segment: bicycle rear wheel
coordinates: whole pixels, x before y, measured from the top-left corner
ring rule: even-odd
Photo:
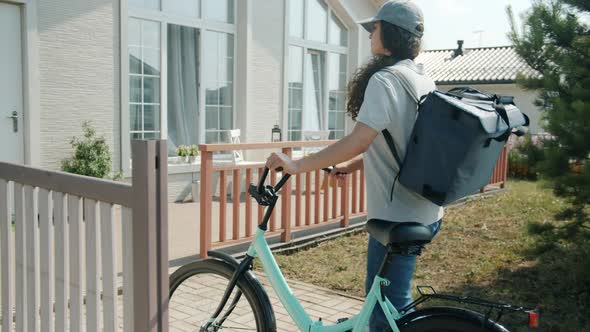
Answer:
[[[509,332],[506,328],[476,312],[462,308],[448,307],[432,307],[418,310],[417,310],[401,318],[397,323],[401,332]]]
[[[276,324],[273,311],[267,295],[250,271],[243,274],[239,279],[224,309],[217,318],[216,323],[204,329],[220,303],[235,270],[233,266],[225,262],[214,259],[208,259],[187,264],[175,271],[170,277],[170,323],[171,331],[254,331],[262,332],[276,331]],[[231,308],[231,312],[223,322],[219,323],[222,318]],[[237,297],[237,302],[233,305]]]

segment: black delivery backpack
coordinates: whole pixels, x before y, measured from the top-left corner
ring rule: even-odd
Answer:
[[[519,136],[523,136],[529,125],[529,118],[514,105],[513,97],[493,95],[467,87],[453,89],[446,93],[436,90],[418,99],[415,92],[409,91],[405,76],[399,71],[387,70],[399,78],[403,86],[416,101],[418,106],[417,118],[403,160],[399,156],[391,135],[387,130],[383,130],[384,137],[400,168],[391,191],[391,196],[397,182],[441,207],[476,192],[489,183],[495,165],[509,137],[513,133]]]

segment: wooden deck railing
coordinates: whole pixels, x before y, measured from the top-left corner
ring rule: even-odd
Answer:
[[[326,146],[336,141],[314,141],[312,142],[291,142],[248,144],[207,144],[199,146],[201,153],[200,256],[205,257],[208,250],[213,247],[238,243],[251,239],[258,221],[263,218],[263,208],[258,205],[255,209],[251,206],[255,203],[245,189],[251,183],[257,183],[264,166],[264,162],[232,165],[213,165],[213,153],[218,151],[243,150],[257,150],[276,149],[292,157],[295,148]],[[280,241],[285,242],[291,241],[291,233],[296,230],[339,222],[341,227],[347,227],[351,217],[364,214],[365,209],[364,176],[363,169],[348,176],[342,185],[329,184],[327,174],[319,170],[315,171],[299,174],[285,184],[281,190],[281,201],[271,216],[269,227],[269,236],[280,234]],[[226,180],[229,175],[232,179],[232,206],[231,237],[227,237],[229,232],[227,219],[228,211]],[[212,217],[214,192],[218,189],[213,187],[213,178],[219,176],[219,219],[214,221]],[[271,171],[269,176],[271,184],[277,184],[277,172]],[[243,205],[239,198],[242,194],[246,198]],[[214,222],[219,224],[213,228]]]
[[[167,187],[167,165],[157,160],[167,160],[166,141],[134,141],[132,145],[133,159],[133,185],[71,174],[0,162],[0,276],[1,330],[5,332],[18,331],[119,331],[118,309],[122,309],[124,331],[168,331],[168,320]],[[119,234],[122,238],[122,244],[123,308],[118,307],[118,259],[116,239]]]
[[[485,192],[491,186],[498,185],[502,188],[504,188],[507,180],[508,168],[508,160],[509,146],[505,145],[501,154],[498,159],[490,180],[489,184],[480,190],[481,193]]]
[[[318,147],[330,145],[336,141],[291,141],[275,143],[209,144],[199,145],[201,156],[200,221],[200,244],[199,253],[201,257],[207,257],[207,251],[215,247],[231,245],[251,240],[257,223],[263,216],[263,208],[259,206],[253,209],[253,200],[247,192],[247,186],[258,181],[258,177],[262,172],[265,163],[214,164],[213,157],[215,152],[238,150],[279,150],[291,157],[295,148]],[[281,200],[270,219],[269,236],[280,235],[280,241],[285,242],[291,241],[291,233],[296,230],[334,223],[339,223],[341,227],[348,227],[350,218],[365,215],[365,194],[364,169],[348,175],[341,185],[328,184],[326,173],[316,170],[295,176],[281,189]],[[499,184],[503,187],[506,180],[507,150],[504,149],[489,184]],[[228,177],[232,182],[231,192],[232,202],[229,208],[227,186]],[[275,184],[277,180],[277,173],[270,171],[270,184]],[[214,221],[213,211],[219,212]],[[227,219],[231,211],[231,224]],[[242,194],[245,198],[244,203],[240,199]]]

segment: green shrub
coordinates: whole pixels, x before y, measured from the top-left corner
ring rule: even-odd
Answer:
[[[522,140],[518,142],[510,152],[509,157],[509,167],[508,169],[510,177],[531,180],[537,180],[539,172],[539,165],[545,158],[544,153],[543,140],[537,137],[533,138],[529,133]]]
[[[111,164],[112,158],[104,136],[97,137],[95,129],[91,126],[90,122],[87,121],[82,124],[83,132],[83,137],[73,137],[70,142],[74,150],[73,158],[69,158],[62,161],[62,170],[71,173],[99,178],[104,178],[108,176],[111,171]],[[120,174],[114,177],[120,177]]]

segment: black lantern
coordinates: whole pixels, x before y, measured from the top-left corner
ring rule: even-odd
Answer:
[[[277,123],[272,130],[272,134],[271,139],[272,142],[278,142],[282,141],[282,134],[281,130],[278,125]]]

